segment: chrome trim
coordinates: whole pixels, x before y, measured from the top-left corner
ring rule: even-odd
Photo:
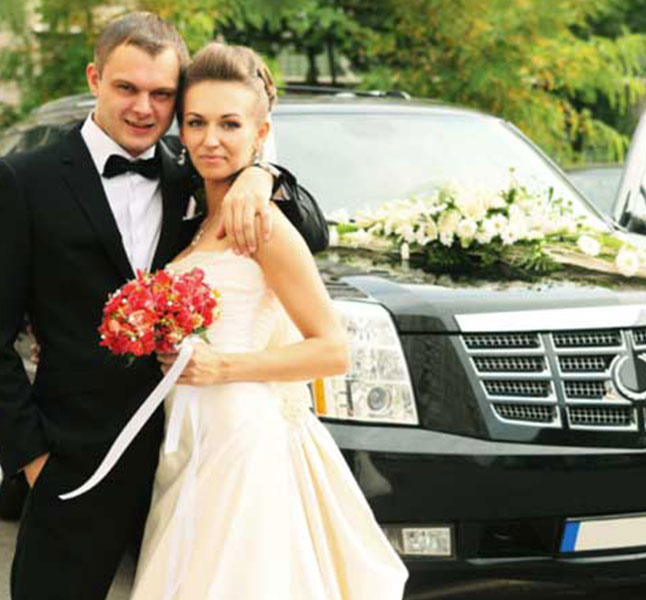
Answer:
[[[586,407],[580,406],[569,406],[566,412],[566,418],[570,429],[575,430],[583,430],[599,432],[610,431],[621,432],[638,431],[638,418],[637,411],[634,407],[632,411],[634,422],[630,425],[603,425],[595,424],[589,425],[573,424],[570,414],[570,408],[580,409],[581,408],[588,408],[592,410],[596,408],[602,409],[605,407],[599,406],[601,407],[590,406],[589,403]],[[612,407],[617,407],[617,405],[613,403]]]
[[[545,348],[543,343],[542,336],[538,335],[539,346],[535,348],[513,348],[480,348],[476,349],[468,347],[463,335],[460,335],[460,341],[465,352],[474,357],[490,355],[493,356],[506,356],[510,355],[522,357],[523,356],[545,356]]]
[[[560,411],[556,403],[552,405],[555,409],[555,418],[551,421],[534,421],[518,419],[511,419],[501,416],[496,409],[495,403],[509,403],[507,399],[502,399],[502,402],[497,399],[491,402],[489,407],[495,417],[499,422],[516,426],[520,426],[538,428],[552,428],[559,429],[563,426],[560,415]],[[528,404],[526,401],[524,404]]]
[[[629,328],[639,326],[646,326],[646,304],[637,304],[633,305],[615,305],[611,306],[556,309],[459,314],[454,317],[458,326],[463,333],[551,331],[591,329]]]
[[[556,404],[558,402],[554,383],[551,379],[547,380],[543,379],[544,382],[549,385],[549,393],[545,396],[519,395],[515,395],[493,394],[488,391],[485,385],[486,379],[480,379],[479,383],[483,394],[490,404],[497,402],[507,403],[530,404]],[[511,378],[505,378],[505,380],[511,381]]]

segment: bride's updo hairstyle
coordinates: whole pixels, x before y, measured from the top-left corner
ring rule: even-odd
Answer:
[[[208,44],[197,53],[186,70],[177,109],[179,124],[183,121],[184,99],[191,86],[206,81],[239,82],[255,92],[258,100],[258,123],[264,122],[276,101],[276,85],[269,69],[257,53],[245,46],[231,45],[214,42]]]

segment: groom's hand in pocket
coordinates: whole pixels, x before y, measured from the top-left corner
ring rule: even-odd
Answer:
[[[23,470],[29,486],[31,488],[33,488],[49,457],[49,452],[40,456],[25,466]]]

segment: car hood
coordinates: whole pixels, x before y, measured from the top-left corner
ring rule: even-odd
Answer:
[[[553,309],[583,309],[643,304],[646,310],[646,281],[599,274],[575,273],[561,274],[529,281],[513,279],[488,280],[470,276],[434,275],[408,266],[378,262],[364,254],[329,252],[318,258],[319,268],[333,297],[375,301],[383,305],[392,313],[400,333],[461,333],[469,329],[459,326],[455,316],[479,313],[525,311]],[[541,323],[537,321],[535,331],[541,331]],[[594,327],[608,327],[602,321]]]

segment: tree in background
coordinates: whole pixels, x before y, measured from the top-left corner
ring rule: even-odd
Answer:
[[[358,49],[366,49],[376,42],[376,33],[369,27],[363,26],[345,6],[346,2],[339,2],[335,0],[303,0],[285,4],[281,10],[275,11],[267,18],[259,18],[258,14],[243,4],[238,4],[236,12],[218,23],[218,31],[227,41],[251,46],[269,57],[276,58],[282,50],[287,49],[293,53],[303,55],[307,58],[308,68],[304,82],[311,85],[317,84],[319,75],[316,58],[321,55],[325,55],[329,68],[332,84],[337,84],[338,66],[338,56],[358,56]]]
[[[109,9],[110,3],[103,0],[41,0],[33,3],[33,15],[29,13],[30,5],[22,0],[2,0],[3,9],[0,13],[0,24],[13,35],[13,42],[10,48],[4,48],[0,54],[0,80],[17,81],[21,94],[21,106],[13,112],[16,117],[47,101],[69,94],[79,93],[87,90],[85,79],[85,67],[92,57],[92,46],[98,31],[94,16],[98,6]],[[32,21],[38,24],[37,31],[33,30]]]

